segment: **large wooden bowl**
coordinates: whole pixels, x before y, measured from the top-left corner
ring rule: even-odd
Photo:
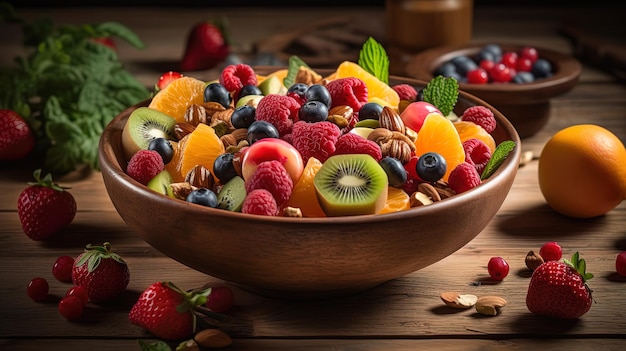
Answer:
[[[486,101],[506,116],[516,128],[521,138],[531,137],[544,127],[550,117],[550,100],[571,90],[577,83],[582,69],[581,65],[574,57],[541,47],[536,47],[540,57],[546,59],[552,64],[554,73],[551,77],[524,84],[507,83],[503,84],[479,84],[459,83],[459,88]],[[473,43],[473,44],[439,47],[426,50],[413,57],[406,67],[406,72],[410,77],[427,81],[433,78],[434,73],[439,66],[455,57],[462,55],[472,56],[478,53],[487,43]],[[510,44],[499,44],[503,51],[517,51],[523,47],[522,45]]]
[[[390,214],[326,218],[296,218],[257,216],[209,208],[166,197],[151,190],[126,175],[121,139],[123,127],[130,113],[146,102],[128,109],[115,118],[105,129],[100,140],[99,155],[104,182],[112,202],[127,225],[149,244],[166,255],[192,268],[267,296],[302,299],[335,296],[362,291],[428,266],[457,251],[480,233],[496,214],[512,186],[518,167],[520,155],[520,139],[511,123],[499,112],[495,112],[498,124],[493,134],[496,141],[513,140],[518,145],[493,176],[477,187],[467,192],[430,205]],[[484,101],[462,92],[457,107],[458,112],[474,104],[488,105]],[[392,81],[424,86],[425,82],[392,77]]]

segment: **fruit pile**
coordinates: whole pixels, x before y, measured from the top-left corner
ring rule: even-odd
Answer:
[[[138,108],[131,113],[122,133],[123,150],[128,161],[126,172],[132,178],[158,192],[171,197],[211,207],[259,215],[309,217],[338,216],[387,213],[429,204],[468,190],[478,185],[494,171],[512,147],[507,141],[508,151],[496,152],[496,144],[490,133],[497,127],[493,112],[484,106],[470,107],[458,118],[452,111],[458,95],[458,83],[453,79],[438,76],[421,91],[407,84],[391,86],[366,69],[368,62],[342,62],[331,75],[323,77],[296,57],[292,57],[289,67],[262,77],[247,64],[232,64],[223,69],[218,80],[207,82],[192,77],[166,73],[169,83],[161,85],[148,106]]]
[[[537,48],[526,46],[517,51],[504,51],[498,44],[488,44],[483,47],[474,56],[459,55],[443,63],[435,70],[435,74],[447,77],[453,77],[460,82],[475,84],[500,83],[531,83],[538,79],[550,77],[553,73],[552,65],[549,61],[540,57]]]

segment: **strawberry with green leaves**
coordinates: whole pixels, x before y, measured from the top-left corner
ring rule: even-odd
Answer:
[[[76,202],[72,194],[67,191],[68,187],[62,187],[55,183],[53,183],[51,174],[47,174],[42,180],[41,175],[41,169],[36,169],[33,174],[36,182],[30,182],[28,187],[21,192],[18,198],[17,208],[23,231],[30,239],[38,241],[45,240],[71,223],[75,216],[77,208]]]
[[[33,133],[30,127],[24,118],[15,111],[7,109],[0,109],[0,160],[7,161],[12,161],[21,159],[30,154],[34,147],[35,141]]]
[[[101,246],[87,245],[85,250],[75,259],[75,263],[72,269],[72,280],[74,285],[84,287],[87,291],[89,300],[95,303],[100,303],[108,301],[118,296],[125,291],[129,283],[130,277],[130,272],[126,263],[120,255],[111,251],[111,245],[108,241]]]
[[[171,282],[156,282],[147,288],[141,295],[129,313],[129,319],[132,324],[139,326],[148,331],[157,337],[169,340],[176,340],[190,337],[196,331],[196,316],[194,312],[194,307],[206,304],[207,296],[212,292],[210,288],[204,290],[187,292],[183,291],[178,288]]]
[[[182,71],[193,71],[210,69],[223,62],[230,53],[230,49],[227,32],[227,25],[224,19],[219,21],[208,21],[199,23],[193,26],[188,34],[187,43],[183,58],[181,64]]]
[[[538,315],[561,319],[574,319],[583,315],[590,309],[592,302],[592,292],[586,283],[594,275],[586,272],[586,261],[580,258],[577,251],[570,260],[565,259],[561,261],[549,261],[542,264],[533,272],[526,297],[526,305],[531,312]]]

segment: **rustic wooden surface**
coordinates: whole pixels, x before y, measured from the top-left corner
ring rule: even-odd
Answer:
[[[520,168],[513,188],[498,214],[481,234],[456,253],[429,267],[357,295],[326,300],[301,302],[269,299],[233,287],[236,303],[230,314],[232,319],[220,326],[235,339],[230,350],[290,350],[295,349],[378,350],[385,349],[404,350],[427,349],[452,350],[527,350],[532,349],[621,350],[626,344],[626,306],[623,301],[626,282],[615,274],[615,256],[626,249],[626,202],[603,217],[587,220],[574,220],[556,214],[545,204],[537,184],[537,160]],[[170,280],[183,288],[226,283],[192,270],[157,252],[128,229],[113,207],[98,172],[59,180],[70,188],[78,204],[78,213],[70,226],[49,241],[34,243],[23,234],[16,210],[16,199],[31,177],[33,166],[27,163],[0,164],[0,349],[7,350],[60,349],[67,350],[139,350],[137,339],[155,340],[152,336],[128,322],[127,314],[140,292],[155,281]],[[213,15],[224,15],[229,17],[236,51],[246,58],[254,57],[255,43],[314,20],[348,15],[371,19],[371,33],[381,33],[384,12],[382,8],[270,10],[256,9],[219,10],[177,9],[105,9],[28,9],[21,13],[28,18],[51,16],[58,22],[82,23],[115,20],[132,27],[147,44],[147,49],[140,52],[120,44],[120,56],[135,75],[148,86],[153,84],[163,70],[171,69],[182,54],[186,32],[192,23]],[[81,322],[69,323],[58,314],[56,303],[35,303],[26,296],[26,285],[34,276],[43,276],[50,284],[51,294],[60,297],[71,286],[53,279],[51,267],[59,255],[78,255],[87,243],[111,241],[117,252],[127,259],[131,272],[131,281],[126,293],[116,303],[100,306],[90,305]],[[555,321],[538,318],[527,311],[524,300],[530,276],[523,263],[527,250],[537,250],[545,242],[554,240],[563,246],[565,256],[580,250],[595,277],[590,283],[596,300],[588,314],[575,321]],[[597,35],[609,40],[622,40],[625,27],[617,21],[622,8],[551,8],[543,9],[488,7],[475,9],[474,40],[519,42],[549,47],[571,53],[570,43],[557,32],[563,21],[578,20]],[[585,65],[580,82],[572,91],[553,100],[550,120],[546,128],[533,137],[523,140],[523,150],[539,154],[543,145],[555,131],[572,124],[595,123],[610,129],[624,141],[626,137],[626,90],[615,78],[594,67]],[[450,290],[482,295],[493,294],[505,297],[509,303],[498,317],[483,317],[471,310],[450,310],[440,302],[439,293]],[[3,65],[21,51],[19,31],[4,24],[1,28],[0,59]],[[500,284],[476,284],[487,277],[486,264],[491,256],[503,256],[511,265],[510,275]],[[193,73],[207,79],[214,71]]]

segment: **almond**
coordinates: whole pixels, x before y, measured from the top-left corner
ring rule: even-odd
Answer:
[[[229,335],[222,331],[218,329],[204,329],[196,334],[194,337],[195,342],[201,347],[208,348],[223,348],[232,345],[232,340]]]
[[[449,307],[465,309],[473,307],[478,299],[477,295],[467,294],[461,294],[457,292],[445,292],[440,295],[441,300]]]
[[[483,296],[485,297],[480,297],[477,301],[475,306],[478,313],[489,316],[495,316],[500,313],[500,309],[506,306],[507,302],[504,298],[497,296]]]

